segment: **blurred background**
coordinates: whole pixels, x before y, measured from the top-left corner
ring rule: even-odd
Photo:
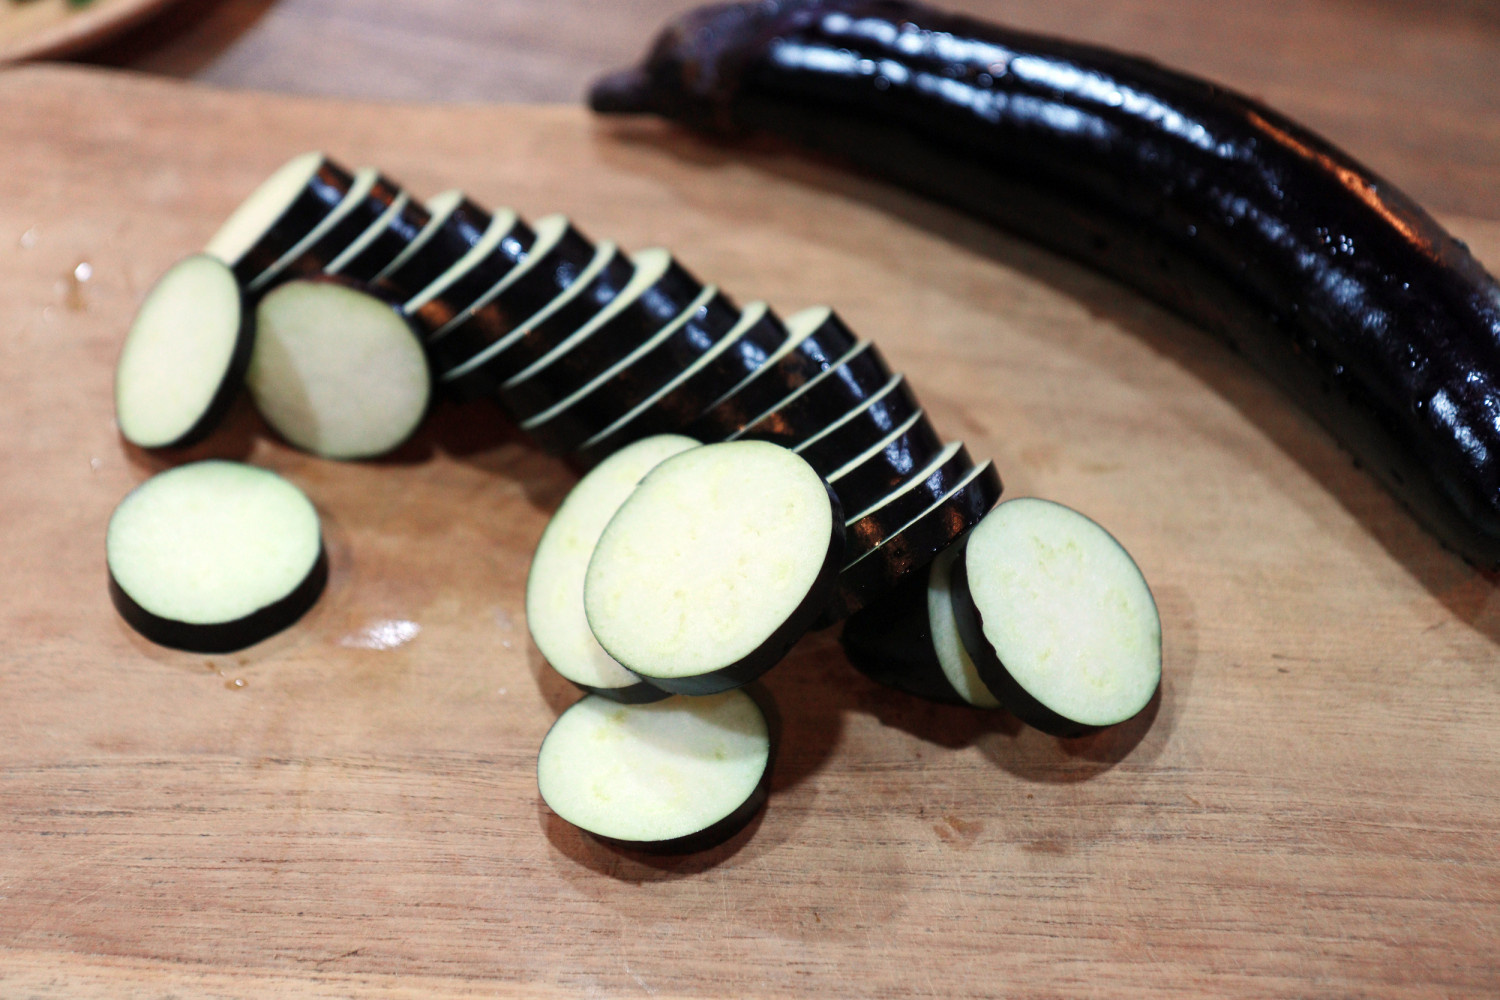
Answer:
[[[943,5],[1024,27],[1135,50],[1250,92],[1325,133],[1440,212],[1500,217],[1500,191],[1486,181],[1500,165],[1500,0],[943,0]],[[198,80],[216,86],[383,100],[434,102],[575,102],[595,75],[635,59],[664,20],[694,5],[684,0],[90,0],[82,15],[103,20],[112,5],[135,16],[71,40],[70,59]],[[12,9],[62,7],[79,0],[0,0]]]

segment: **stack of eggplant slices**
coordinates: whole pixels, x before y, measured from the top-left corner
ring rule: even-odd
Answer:
[[[201,252],[174,265],[148,294],[124,342],[115,383],[120,432],[140,448],[180,448],[205,438],[244,385],[266,422],[292,445],[332,460],[373,457],[400,445],[422,421],[434,387],[455,400],[493,400],[543,448],[589,469],[558,509],[537,547],[525,593],[528,628],[550,665],[587,694],[556,721],[539,750],[540,794],[560,817],[606,841],[643,850],[695,850],[729,838],[756,813],[768,790],[773,739],[762,706],[744,688],[779,661],[805,632],[844,620],[843,646],[865,674],[919,697],[1006,711],[1047,732],[1068,737],[1129,720],[1149,703],[1161,679],[1160,623],[1152,595],[1131,557],[1093,520],[1044,499],[999,500],[1002,485],[991,463],[975,464],[961,443],[941,440],[904,377],[824,306],[781,319],[762,301],[739,306],[659,248],[628,253],[609,241],[594,243],[560,214],[527,223],[511,210],[487,211],[454,190],[420,202],[371,167],[351,172],[316,152],[289,161],[248,197]],[[115,509],[106,536],[110,594],[123,618],[161,645],[211,653],[243,648],[291,625],[316,602],[329,573],[317,513],[302,491],[265,469],[212,459],[178,466],[143,483]]]

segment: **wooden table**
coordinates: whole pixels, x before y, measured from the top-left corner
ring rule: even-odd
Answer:
[[[594,72],[632,56],[668,4],[574,3],[243,2],[185,5],[96,59],[196,79],[193,83],[44,67],[0,75],[0,571],[0,998],[627,996],[1048,997],[1500,996],[1500,590],[1437,547],[1319,431],[1218,344],[1095,275],[902,194],[775,150],[718,148],[652,123],[597,124],[575,107],[483,106],[482,101],[568,100]],[[785,730],[770,808],[743,836],[706,855],[658,861],[602,848],[549,815],[530,773],[538,740],[573,693],[543,665],[526,637],[520,596],[530,549],[573,476],[482,407],[441,406],[415,442],[386,462],[338,464],[303,456],[274,440],[246,407],[195,453],[237,456],[277,469],[307,490],[323,512],[335,571],[328,595],[303,624],[238,656],[198,657],[152,648],[117,621],[104,594],[101,534],[114,503],[167,459],[123,447],[111,423],[110,376],[121,333],[144,289],[172,260],[198,246],[243,193],[285,156],[313,145],[384,168],[422,195],[453,184],[532,216],[566,210],[591,234],[637,247],[660,242],[743,301],[764,296],[783,312],[828,300],[908,373],[941,427],[999,463],[1010,494],[1045,494],[1089,511],[1127,543],[1154,585],[1163,614],[1167,658],[1162,696],[1141,721],[1084,741],[1054,741],[1002,718],[913,702],[854,675],[829,634],[810,637],[766,679]],[[1323,130],[1437,209],[1492,267],[1500,267],[1500,17],[1493,2],[1014,2],[963,6],[1152,53],[1261,95]],[[244,86],[341,95],[315,99],[219,91]],[[369,98],[477,103],[437,108],[366,103]]]

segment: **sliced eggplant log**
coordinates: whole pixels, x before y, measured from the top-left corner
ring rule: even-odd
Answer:
[[[975,466],[968,452],[960,442],[950,442],[927,466],[865,509],[856,509],[846,522],[846,562],[851,562],[881,544],[946,495],[969,476]],[[830,486],[837,492],[836,480],[830,480]]]
[[[383,177],[373,167],[361,167],[354,175],[348,191],[331,212],[289,250],[249,282],[246,290],[260,294],[277,282],[288,278],[318,274],[359,236],[371,223],[388,209],[400,192],[399,187]]]
[[[892,374],[878,349],[871,342],[863,341],[827,370],[797,389],[774,408],[731,435],[730,439],[766,440],[790,448],[808,440],[886,387]]]
[[[644,436],[677,430],[688,425],[726,392],[759,367],[788,340],[788,331],[764,302],[752,302],[745,307],[737,324],[707,351],[649,398],[580,446],[579,459],[588,467],[625,445]]]
[[[589,625],[603,648],[628,669],[663,689],[682,694],[707,694],[749,683],[779,661],[826,606],[843,553],[843,523],[836,496],[806,462],[784,448],[762,442],[730,442],[688,450],[658,465],[622,505],[600,537],[585,577],[584,600]]]
[[[985,684],[1010,712],[1034,727],[1057,736],[1078,736],[1129,719],[1145,708],[1161,683],[1161,624],[1153,597],[1135,562],[1107,531],[1080,513],[1050,501],[1023,497],[1000,505],[968,535],[952,569],[952,606],[959,635]]]
[[[313,605],[326,584],[327,569],[317,513],[303,492],[274,473],[247,465],[215,460],[182,465],[157,475],[136,488],[116,508],[107,528],[106,549],[111,599],[124,620],[147,639],[169,647],[208,653],[228,652],[249,646],[291,625]]]
[[[844,618],[892,590],[907,574],[925,570],[936,556],[985,516],[999,499],[1003,487],[992,463],[988,462],[972,471],[950,492],[880,544],[847,564],[841,571],[824,621],[835,621]]]
[[[794,449],[826,477],[869,449],[920,412],[921,407],[903,375],[897,374],[881,389],[864,402]]]
[[[257,334],[246,381],[256,405],[269,424],[292,444],[324,457],[346,459],[373,457],[395,448],[415,430],[425,412],[430,394],[430,377],[422,347],[401,312],[390,303],[346,283],[326,278],[293,280],[277,287],[263,298],[256,309]]]
[[[401,192],[383,214],[325,267],[325,272],[358,282],[367,283],[409,246],[430,219],[429,213],[406,192]]]
[[[443,390],[457,400],[471,400],[497,392],[501,384],[543,356],[588,322],[626,287],[636,268],[612,241],[604,241],[596,245],[594,256],[566,289],[510,330],[504,326],[510,319],[489,306],[470,310],[434,335],[430,349]]]
[[[834,472],[829,479],[845,510],[861,511],[878,502],[932,463],[943,452],[944,444],[922,411],[918,411],[893,432]]]
[[[451,190],[435,196],[423,204],[429,218],[424,226],[404,249],[370,281],[377,293],[396,301],[406,301],[426,288],[466,255],[490,228],[492,217],[490,213],[467,199],[461,191]]]
[[[218,258],[201,253],[182,260],[169,269],[147,295],[128,332],[117,365],[114,389],[117,424],[126,440],[143,448],[184,447],[201,440],[223,419],[244,380],[254,341],[254,328],[232,270]]]
[[[638,703],[667,697],[667,692],[645,682],[621,666],[598,643],[588,625],[583,602],[585,572],[603,529],[643,477],[663,460],[698,445],[693,439],[671,435],[661,435],[642,440],[619,452],[584,476],[572,489],[549,522],[532,559],[526,589],[526,621],[536,647],[558,673],[582,689],[622,702]]]
[[[574,392],[635,349],[678,316],[702,292],[702,284],[672,259],[668,251],[653,247],[632,256],[636,269],[629,284],[588,322],[531,365],[502,383],[496,396],[503,407],[517,420],[526,420]]]
[[[500,340],[531,317],[558,300],[599,261],[599,249],[571,225],[563,215],[545,217],[536,224],[537,238],[524,260],[428,337],[426,343],[436,371],[444,372],[466,362]]]
[[[772,756],[771,738],[765,714],[753,698],[741,690],[700,698],[677,697],[647,705],[623,705],[595,696],[586,696],[564,712],[548,732],[539,751],[537,776],[541,798],[561,819],[615,846],[656,853],[687,853],[718,845],[742,829],[767,800]]]
[[[353,178],[348,171],[319,152],[309,152],[293,158],[264,181],[234,211],[207,244],[204,252],[229,264],[240,284],[246,284],[303,238],[338,205],[350,188]]]
[[[522,423],[522,427],[540,447],[556,455],[571,451],[615,421],[691,365],[735,326],[740,314],[735,305],[714,286],[709,286],[674,320],[625,357],[569,397]]]
[[[457,316],[486,291],[502,280],[527,258],[539,238],[553,243],[570,230],[567,221],[563,216],[552,216],[540,221],[541,233],[536,232],[511,209],[501,209],[495,215],[481,239],[461,258],[423,289],[404,303],[402,308],[424,341]]]
[[[857,338],[828,307],[814,307],[794,314],[785,323],[791,337],[762,366],[712,404],[689,428],[687,433],[700,440],[716,441],[725,439],[767,412],[806,383],[822,374],[858,344]]]

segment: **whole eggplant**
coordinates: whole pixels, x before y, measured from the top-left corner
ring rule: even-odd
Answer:
[[[773,133],[848,162],[1090,264],[1229,340],[1323,424],[1441,540],[1480,568],[1500,567],[1500,287],[1464,246],[1407,196],[1322,138],[1248,97],[1139,57],[1020,31],[898,0],[767,0],[699,8],[665,28],[640,66],[603,78],[590,93],[593,108],[608,113],[652,112],[713,134]]]

